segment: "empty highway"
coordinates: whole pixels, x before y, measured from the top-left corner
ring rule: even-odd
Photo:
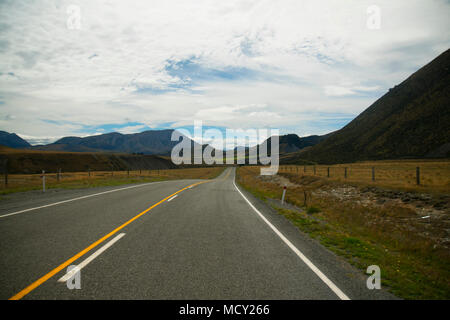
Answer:
[[[53,191],[47,193],[31,192],[11,195],[0,201],[0,299],[388,299],[393,297],[383,290],[367,290],[365,276],[342,260],[300,232],[291,223],[235,183],[235,168],[228,168],[215,180],[182,180],[158,182],[124,187]],[[80,269],[80,289],[69,289],[65,281],[71,275],[65,277],[68,265],[78,265]]]

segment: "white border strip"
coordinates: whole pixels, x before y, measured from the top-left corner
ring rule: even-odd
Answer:
[[[74,268],[69,272],[59,279],[58,282],[65,282],[71,278],[78,272],[86,266],[93,260],[116,242],[126,234],[124,233],[120,233],[115,237],[83,261]]]
[[[61,204],[70,202],[84,199],[92,197],[106,194],[133,188],[140,187],[152,184],[157,184],[162,182],[164,181],[160,181],[156,182],[153,182],[142,184],[127,187],[118,189],[111,190],[99,193],[84,196],[53,203],[46,205],[41,206],[27,209],[7,214],[1,215],[0,214],[0,218],[6,217],[35,210],[49,207]]]
[[[304,255],[283,235],[277,228],[266,219],[260,211],[256,209],[252,203],[248,200],[235,184],[235,177],[234,175],[233,184],[236,189],[244,199],[250,206],[260,217],[280,238],[315,274],[338,296],[342,300],[350,300],[350,298],[346,295],[327,277]]]

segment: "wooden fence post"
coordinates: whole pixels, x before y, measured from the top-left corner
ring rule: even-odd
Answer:
[[[6,188],[8,185],[8,159],[5,159],[4,164],[4,182]]]
[[[327,176],[329,179],[330,175],[330,167],[327,167]]]
[[[88,169],[88,177],[92,176],[91,175],[91,172],[89,167]]]
[[[375,181],[375,167],[372,167],[372,181]]]
[[[420,167],[416,167],[416,181],[417,185],[420,185]]]
[[[347,167],[345,167],[345,173],[344,176],[346,180],[347,178]]]
[[[316,175],[316,166],[313,167],[314,171],[314,175]]]
[[[45,170],[42,170],[43,188],[43,192],[47,191],[46,190],[46,181]]]

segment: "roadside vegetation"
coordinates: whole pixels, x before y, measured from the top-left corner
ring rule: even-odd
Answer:
[[[425,186],[401,185],[398,189],[381,187],[374,182],[355,181],[351,182],[317,176],[292,169],[283,170],[275,177],[259,176],[259,167],[246,166],[238,169],[237,182],[257,197],[267,202],[300,229],[365,273],[368,266],[377,265],[381,267],[382,286],[401,298],[410,299],[450,299],[450,260],[449,221],[450,197],[440,184],[435,187],[429,184]],[[274,199],[281,199],[282,185],[287,185],[286,201],[297,209],[288,208]],[[449,175],[447,171],[443,171],[448,183]],[[442,181],[440,177],[434,181]]]
[[[191,179],[213,179],[222,173],[225,167],[204,167],[202,168],[192,168],[176,169],[154,170],[120,171],[108,172],[104,171],[100,172],[90,172],[90,176],[88,172],[80,172],[60,173],[59,181],[56,173],[46,174],[46,188],[50,189],[59,188],[71,189],[101,187],[104,186],[116,186],[128,184],[168,180]],[[42,174],[31,174],[27,175],[8,175],[8,185],[6,188],[3,180],[2,190],[0,188],[0,195],[5,195],[11,193],[42,189]]]

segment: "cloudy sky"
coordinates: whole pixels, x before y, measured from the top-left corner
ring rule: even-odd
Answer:
[[[194,120],[202,120],[204,125],[223,128],[279,128],[281,133],[322,134],[342,127],[392,87],[450,47],[450,2],[446,0],[421,0],[249,1],[170,1],[166,0],[128,1],[0,1],[0,130],[16,133],[34,143],[48,142],[67,135],[84,136],[115,131],[130,133],[151,129],[192,127]]]

